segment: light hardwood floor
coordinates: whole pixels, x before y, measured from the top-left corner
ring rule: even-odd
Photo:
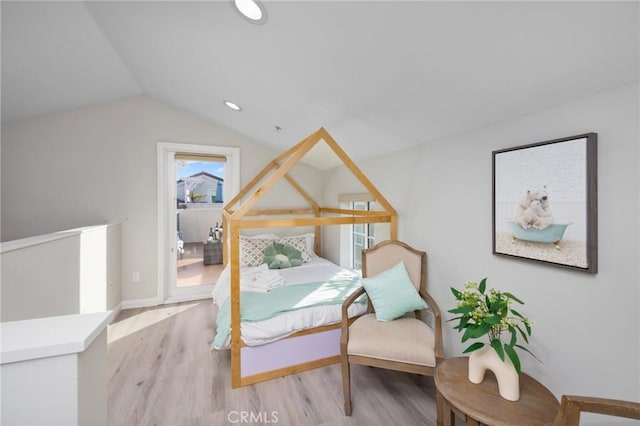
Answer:
[[[211,285],[216,283],[224,267],[220,264],[203,265],[203,243],[186,243],[184,246],[184,254],[177,260],[177,287],[186,287],[204,285]]]
[[[433,378],[352,365],[352,417],[344,417],[341,375],[339,364],[232,390],[230,386],[229,351],[209,351],[214,335],[214,315],[211,299],[156,307],[122,311],[109,327],[108,378],[108,424],[113,425],[284,425],[299,426],[368,425],[436,425],[435,388]]]

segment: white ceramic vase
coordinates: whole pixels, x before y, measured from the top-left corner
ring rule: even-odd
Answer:
[[[469,366],[468,377],[471,382],[477,384],[481,383],[484,379],[485,373],[487,369],[491,370],[496,377],[500,396],[505,399],[511,401],[518,401],[520,396],[519,389],[519,376],[514,367],[510,359],[505,354],[505,359],[503,362],[491,346],[485,346],[471,353],[469,360]]]

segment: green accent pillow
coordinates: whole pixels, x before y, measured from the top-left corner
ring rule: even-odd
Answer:
[[[414,286],[407,272],[404,262],[400,262],[391,268],[372,277],[363,278],[362,282],[367,294],[374,306],[377,320],[382,321],[391,321],[402,316],[408,312],[424,309],[428,307]]]
[[[264,251],[264,263],[266,263],[270,269],[282,269],[299,266],[303,263],[301,252],[294,247],[288,244],[274,242],[274,243],[266,247]]]

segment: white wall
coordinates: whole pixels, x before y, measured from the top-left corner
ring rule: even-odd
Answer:
[[[428,288],[444,312],[453,307],[454,300],[448,287],[458,287],[468,280],[479,280],[486,276],[490,286],[511,291],[527,303],[521,310],[535,320],[531,348],[543,361],[542,365],[523,353],[523,369],[547,385],[557,395],[580,394],[640,401],[640,340],[639,208],[640,180],[639,173],[638,84],[627,86],[445,139],[432,142],[398,153],[358,162],[362,169],[399,212],[399,238],[428,253]],[[598,132],[598,161],[599,271],[596,275],[492,255],[491,222],[492,150],[585,133]],[[337,203],[337,193],[357,192],[357,185],[351,185],[343,168],[327,173],[324,194],[325,203]],[[445,323],[445,349],[448,356],[460,356],[463,347],[450,323]],[[330,251],[333,259],[338,260],[336,228],[326,228],[324,237],[325,251]]]
[[[239,134],[188,113],[143,96],[119,100],[33,119],[11,122],[2,124],[1,202],[2,206],[1,239],[5,241],[91,224],[110,222],[122,222],[122,300],[153,298],[157,292],[157,170],[156,153],[158,141],[239,147],[241,151],[241,187],[278,154]],[[294,175],[311,195],[320,198],[321,173],[306,167],[300,167]],[[294,191],[285,186],[270,194],[272,203],[281,207],[291,201],[293,207],[305,206],[292,200]],[[134,284],[131,280],[133,271],[140,272],[140,282]]]

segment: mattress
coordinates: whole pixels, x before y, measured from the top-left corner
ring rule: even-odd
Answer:
[[[339,323],[341,319],[341,305],[324,305],[305,308],[280,314],[267,320],[241,323],[241,334],[243,342],[249,346],[256,346],[276,341],[301,330],[332,324]],[[358,273],[338,266],[326,259],[319,257],[314,257],[311,261],[297,267],[279,270],[285,281],[285,285],[292,285],[324,281],[335,279],[359,277]],[[214,304],[221,306],[230,295],[230,268],[228,264],[223,271],[214,287],[212,294]],[[349,317],[357,316],[366,312],[367,304],[353,303],[348,310]],[[213,348],[218,350],[230,348],[230,338],[227,338],[223,346]]]

